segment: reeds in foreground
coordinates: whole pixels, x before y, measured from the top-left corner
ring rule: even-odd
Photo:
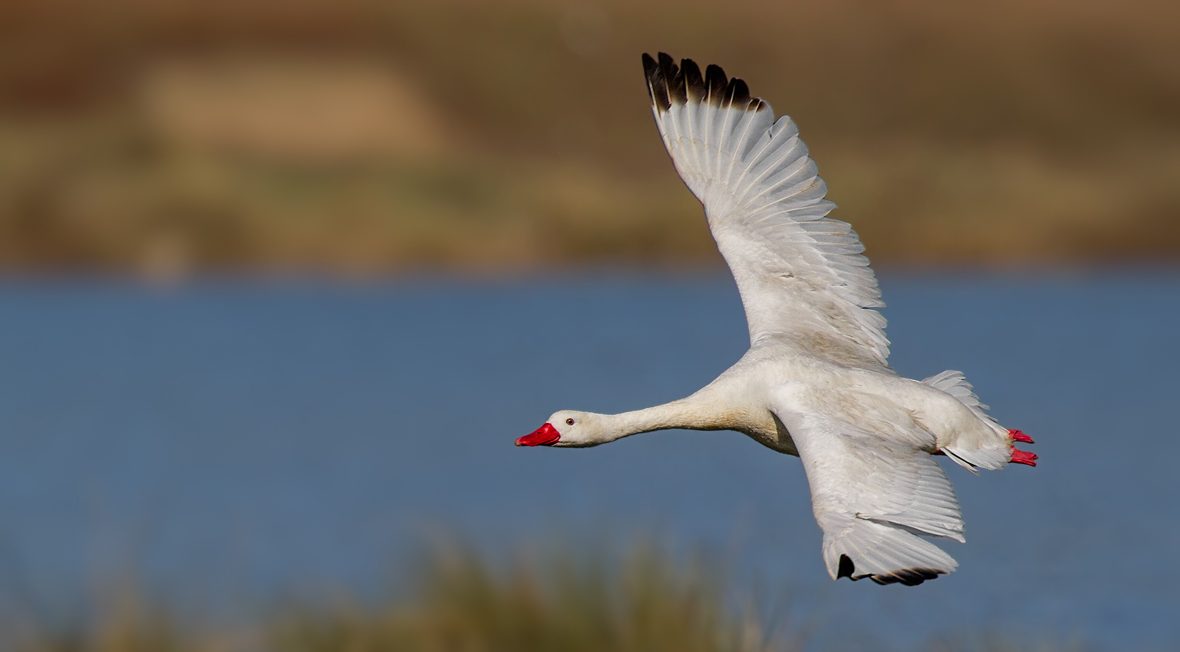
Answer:
[[[139,590],[116,590],[93,606],[84,620],[66,625],[24,620],[0,613],[0,649],[15,652],[663,652],[749,652],[836,649],[900,649],[886,641],[849,640],[856,633],[826,632],[820,641],[810,639],[808,632],[823,627],[795,627],[795,632],[765,627],[753,612],[741,613],[734,608],[736,594],[716,564],[649,546],[638,546],[620,555],[553,552],[501,564],[469,549],[452,547],[428,555],[424,562],[400,568],[410,578],[384,598],[369,600],[319,600],[271,607],[232,627],[198,625],[179,612],[155,605]],[[974,632],[929,640],[922,648],[933,651],[1084,650],[1084,645],[1010,639],[1004,635]]]
[[[675,557],[651,546],[640,546],[618,557],[577,555],[524,558],[503,565],[473,551],[455,546],[428,555],[421,564],[409,564],[408,581],[384,598],[373,600],[334,599],[273,607],[231,630],[191,622],[174,610],[154,604],[142,590],[116,589],[91,606],[82,622],[31,622],[6,614],[2,621],[14,625],[0,629],[0,649],[18,652],[263,652],[528,651],[743,652],[790,649],[782,644],[772,644],[765,629],[752,618],[739,617],[725,604],[729,589],[714,564]]]
[[[784,649],[784,645],[773,645],[764,629],[752,618],[735,616],[724,603],[727,590],[719,572],[700,560],[681,564],[652,547],[640,547],[614,562],[602,557],[578,560],[568,557],[518,561],[496,569],[472,551],[453,549],[430,560],[412,584],[409,597],[372,607],[306,608],[282,615],[270,625],[268,637],[276,649],[293,652],[384,652],[390,650],[541,651],[708,652]]]

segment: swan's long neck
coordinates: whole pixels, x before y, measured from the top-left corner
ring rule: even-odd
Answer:
[[[699,398],[690,397],[643,409],[611,415],[601,415],[602,440],[596,443],[606,443],[631,435],[665,429],[677,428],[703,430],[716,429],[723,426],[718,425],[712,411]]]

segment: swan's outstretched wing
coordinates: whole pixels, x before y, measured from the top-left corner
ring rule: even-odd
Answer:
[[[816,355],[858,366],[886,365],[889,344],[884,332],[885,320],[874,308],[882,306],[878,286],[859,239],[847,223],[826,217],[835,206],[824,198],[826,188],[794,124],[787,115],[776,119],[768,102],[752,97],[742,79],[728,79],[720,67],[709,65],[703,76],[696,63],[685,58],[678,67],[668,55],[661,53],[657,62],[646,54],[642,55],[656,122],[677,171],[705,208],[711,231],[737,282],[746,313],[752,343],[768,337],[782,337]]]
[[[935,536],[964,541],[962,516],[948,477],[928,450],[934,447],[934,436],[919,430],[906,430],[894,425],[886,432],[870,432],[835,418],[820,415],[808,409],[789,389],[778,390],[772,398],[773,412],[790,432],[809,481],[815,518],[823,531],[823,559],[832,578],[849,577],[854,581],[867,577],[880,584],[901,583],[911,586],[954,570],[958,564],[944,551],[917,535]]]

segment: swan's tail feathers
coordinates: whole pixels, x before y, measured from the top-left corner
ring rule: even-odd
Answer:
[[[1015,448],[1014,443],[1033,443],[1032,438],[1019,430],[1003,428],[987,412],[989,406],[981,402],[975,393],[971,384],[960,371],[948,370],[925,379],[923,382],[956,398],[993,429],[997,435],[988,445],[975,447],[955,446],[947,446],[941,450],[956,463],[973,472],[980,468],[995,470],[1002,468],[1009,463],[1022,464],[1035,467],[1038,456],[1034,453]]]
[[[955,570],[958,562],[940,548],[902,527],[882,522],[853,517],[843,527],[825,530],[823,553],[827,568],[833,579],[847,577],[854,581],[867,578],[878,584],[900,583],[907,586],[914,586]]]
[[[972,385],[961,371],[953,370],[947,370],[925,379],[922,382],[953,396],[973,411],[990,421],[995,422],[986,413],[990,406],[982,403],[975,393]]]
[[[1016,448],[1014,442],[1023,440],[1016,437],[1029,437],[1018,430],[1007,431],[1004,436],[985,446],[976,447],[956,446],[945,446],[940,450],[954,462],[974,473],[979,468],[990,470],[1000,470],[1010,463],[1026,465],[1032,467],[1037,467],[1038,455],[1032,452]]]

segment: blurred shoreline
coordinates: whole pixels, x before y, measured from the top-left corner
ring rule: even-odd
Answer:
[[[798,122],[839,207],[834,215],[853,223],[877,265],[1002,269],[1180,261],[1180,53],[1169,25],[1180,21],[1180,7],[1152,0],[1116,7],[1101,2],[1003,1],[984,10],[932,2],[790,4],[773,8],[743,1],[668,13],[669,3],[579,2],[324,2],[227,4],[123,2],[111,6],[62,0],[9,3],[0,15],[0,273],[70,270],[170,278],[206,273],[306,273],[364,277],[441,271],[480,276],[596,266],[685,269],[721,265],[698,205],[676,177],[651,123],[637,55],[655,48],[721,65]]]

